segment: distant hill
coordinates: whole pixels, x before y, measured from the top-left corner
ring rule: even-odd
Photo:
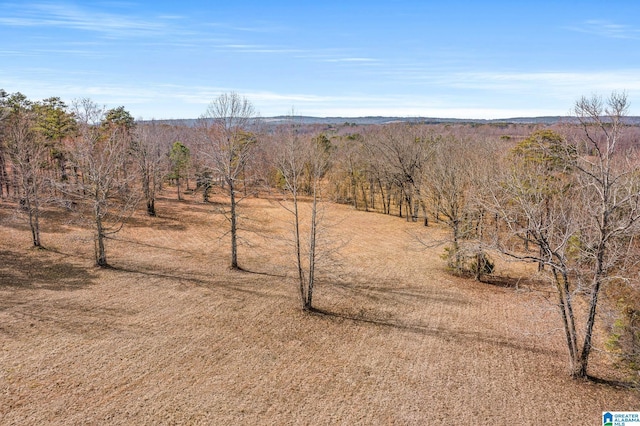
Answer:
[[[545,117],[523,118],[497,119],[485,120],[487,119],[468,119],[446,118],[422,117],[390,117],[378,116],[356,117],[320,117],[296,116],[294,120],[306,124],[332,124],[336,125],[341,124],[367,125],[374,124],[387,124],[397,122],[405,122],[429,124],[457,123],[455,124],[474,123],[480,124],[485,123],[504,123],[525,124],[536,123],[553,124],[562,121],[571,120],[571,117]],[[268,122],[285,122],[291,119],[286,116],[276,116],[263,119]]]
[[[517,124],[541,124],[550,125],[562,122],[567,123],[576,123],[578,118],[569,116],[520,117],[501,119],[468,119],[446,118],[420,117],[390,117],[378,116],[356,117],[327,117],[295,116],[294,121],[301,124],[348,125],[378,125],[399,122],[404,122],[430,124]],[[272,117],[263,117],[262,120],[267,123],[275,125],[291,121],[292,117],[288,116],[276,116]],[[155,120],[167,124],[194,126],[197,121],[196,119],[176,119],[174,120]],[[640,125],[640,117],[636,116],[626,118],[627,123],[631,125]]]

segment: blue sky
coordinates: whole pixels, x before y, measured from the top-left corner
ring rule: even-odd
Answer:
[[[569,114],[576,99],[583,95],[607,95],[614,90],[628,92],[632,115],[640,115],[640,1],[393,1],[258,1],[60,1],[0,1],[0,87],[9,92],[20,91],[35,100],[57,95],[67,102],[84,96],[108,107],[123,105],[138,119],[198,118],[218,94],[234,90],[250,99],[262,116],[285,115],[293,110],[300,115],[353,117],[373,115],[472,118],[498,118]]]

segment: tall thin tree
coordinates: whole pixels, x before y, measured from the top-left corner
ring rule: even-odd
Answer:
[[[224,181],[229,198],[230,210],[228,218],[230,223],[231,252],[230,267],[234,269],[239,269],[238,260],[238,201],[239,190],[245,182],[240,182],[244,170],[253,153],[253,148],[257,141],[255,130],[257,118],[257,113],[249,100],[233,92],[222,94],[209,105],[205,113],[199,120],[199,128],[202,139],[202,150],[210,168],[216,177]]]
[[[278,140],[274,150],[274,163],[283,188],[290,199],[281,204],[292,214],[293,233],[299,293],[302,309],[306,311],[313,310],[313,298],[320,247],[320,228],[321,220],[320,203],[322,199],[321,182],[328,169],[331,146],[323,135],[315,136],[299,134],[294,123],[282,128],[276,136]],[[303,188],[310,193],[311,198],[309,202],[302,203],[300,197]],[[302,210],[304,205],[310,210],[305,214]]]
[[[28,214],[33,246],[41,248],[40,227],[40,210],[42,199],[42,189],[44,182],[44,173],[43,166],[46,150],[42,134],[37,131],[37,113],[33,103],[20,93],[15,93],[8,97],[3,103],[9,112],[4,127],[4,133],[14,172],[17,176],[18,186],[20,190],[19,196],[21,205]]]
[[[123,171],[129,152],[128,138],[122,137],[122,128],[106,120],[106,111],[89,99],[82,99],[73,102],[73,111],[78,123],[78,133],[73,139],[72,162],[80,175],[76,183],[69,183],[64,186],[66,193],[88,203],[91,208],[94,228],[95,265],[102,267],[108,266],[105,241],[108,236],[119,231],[133,211],[138,200],[137,193],[128,190],[128,178]]]

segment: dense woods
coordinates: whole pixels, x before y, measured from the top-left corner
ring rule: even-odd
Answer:
[[[629,105],[625,94],[614,93],[607,99],[594,97],[577,100],[574,119],[560,124],[457,124],[395,123],[363,126],[296,123],[295,117],[276,123],[261,120],[249,101],[232,92],[214,100],[195,124],[135,120],[123,107],[108,110],[85,98],[67,105],[57,97],[33,102],[20,93],[0,92],[0,194],[2,202],[15,204],[28,223],[34,247],[48,247],[39,234],[43,209],[55,209],[84,222],[94,233],[95,265],[108,267],[108,241],[138,209],[153,217],[163,215],[155,197],[167,186],[176,186],[179,200],[188,194],[208,204],[211,192],[225,193],[229,203],[223,208],[229,223],[231,269],[242,269],[237,247],[241,242],[243,197],[271,197],[291,213],[293,269],[297,278],[302,309],[311,312],[319,257],[330,249],[325,238],[331,227],[322,222],[322,202],[345,203],[359,210],[394,216],[415,223],[416,237],[422,244],[442,247],[443,265],[453,273],[479,280],[498,274],[494,260],[498,257],[537,264],[538,273],[532,279],[547,281],[555,296],[560,326],[564,329],[570,374],[577,378],[587,377],[594,327],[601,323],[610,337],[607,348],[634,369],[640,369],[640,291],[638,278],[640,203],[639,129],[625,121]],[[436,225],[446,229],[446,239],[436,241],[420,238],[420,228]],[[597,318],[603,307],[614,315]]]

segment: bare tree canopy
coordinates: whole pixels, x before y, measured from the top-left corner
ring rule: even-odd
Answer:
[[[251,102],[234,92],[222,94],[209,105],[204,115],[200,118],[198,127],[200,131],[202,152],[209,167],[217,177],[223,180],[226,185],[230,205],[229,220],[230,224],[231,252],[230,268],[238,270],[238,214],[237,209],[239,185],[243,184],[242,179],[246,166],[252,154],[254,146],[257,142],[257,135],[253,132],[256,122],[257,114]]]
[[[120,230],[125,220],[133,211],[139,198],[136,192],[130,191],[129,183],[135,176],[127,174],[125,169],[130,150],[129,119],[122,122],[111,120],[107,111],[87,98],[73,102],[73,111],[78,123],[78,132],[73,139],[72,162],[77,172],[75,180],[64,187],[67,194],[87,202],[91,205],[95,236],[95,264],[102,267],[108,266],[105,244],[106,237]]]
[[[621,149],[625,129],[624,118],[629,106],[625,94],[614,93],[604,102],[601,97],[582,98],[576,103],[575,112],[583,130],[569,140],[551,131],[538,131],[517,145],[512,152],[513,166],[504,171],[493,193],[493,210],[503,221],[509,232],[502,240],[499,232],[494,237],[499,249],[517,259],[537,262],[541,268],[548,267],[556,290],[569,356],[571,375],[577,378],[586,378],[600,296],[603,288],[613,280],[627,280],[633,269],[636,248],[633,239],[640,229],[640,164],[637,159],[637,153]],[[574,298],[581,294],[588,294],[588,314],[581,325],[575,314]],[[532,252],[529,244],[535,245]]]
[[[41,248],[40,227],[40,207],[42,203],[42,188],[44,184],[43,164],[45,163],[47,150],[45,144],[45,140],[42,133],[38,131],[39,116],[35,104],[27,99],[24,95],[17,93],[7,97],[0,102],[0,107],[7,112],[3,124],[3,134],[6,141],[6,148],[14,168],[14,174],[17,174],[21,205],[28,214],[33,246]]]
[[[308,311],[313,310],[313,297],[316,278],[316,269],[321,251],[320,246],[321,240],[319,231],[321,223],[320,207],[322,180],[330,166],[331,144],[327,138],[321,134],[314,137],[309,134],[299,134],[293,122],[282,128],[275,136],[277,141],[274,147],[273,160],[278,175],[278,179],[284,191],[285,198],[290,197],[290,206],[286,200],[281,204],[292,214],[292,222],[298,284],[300,299],[303,310]],[[307,203],[301,203],[302,188],[312,199]],[[310,211],[306,214],[302,211],[306,205]]]

